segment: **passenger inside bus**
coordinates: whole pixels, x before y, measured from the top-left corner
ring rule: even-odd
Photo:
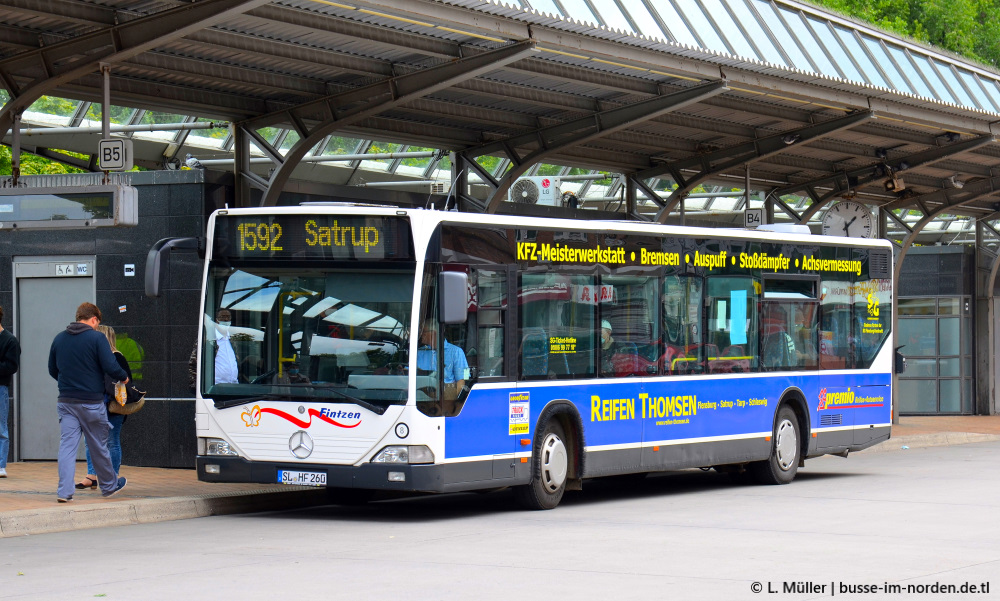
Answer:
[[[439,339],[444,343],[443,372],[442,410],[445,415],[453,415],[455,410],[455,402],[459,397],[464,388],[469,372],[469,367],[464,351],[459,347],[438,336],[438,328],[435,320],[425,320],[420,336],[420,344],[418,348],[417,361],[418,374],[436,374],[438,367],[437,347]]]
[[[227,383],[238,383],[238,361],[230,337],[230,329],[232,322],[231,312],[227,309],[220,309],[216,314],[215,343],[214,380],[216,384]]]

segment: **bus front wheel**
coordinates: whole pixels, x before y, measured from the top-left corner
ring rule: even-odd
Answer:
[[[550,418],[544,425],[541,436],[537,438],[533,453],[532,475],[530,483],[516,488],[516,498],[519,504],[526,508],[540,510],[551,509],[557,506],[561,500],[565,491],[569,467],[569,456],[565,440],[565,434],[560,422]]]
[[[755,479],[762,484],[786,484],[792,481],[796,475],[799,462],[800,446],[800,436],[798,420],[794,411],[786,405],[780,408],[777,414],[773,431],[770,457],[766,461],[754,462],[749,466]]]

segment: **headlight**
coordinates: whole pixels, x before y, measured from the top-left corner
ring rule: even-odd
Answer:
[[[426,464],[434,462],[434,457],[432,451],[426,446],[422,445],[410,446],[395,445],[391,446],[387,446],[380,450],[372,460],[372,462],[381,463],[408,464]]]
[[[205,454],[209,456],[238,456],[238,453],[232,449],[229,442],[221,439],[213,438],[206,438],[206,450]]]

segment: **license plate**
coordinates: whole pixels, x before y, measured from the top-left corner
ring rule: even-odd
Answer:
[[[309,486],[325,486],[327,482],[327,474],[323,472],[311,472],[301,471],[279,470],[277,481],[282,484]]]

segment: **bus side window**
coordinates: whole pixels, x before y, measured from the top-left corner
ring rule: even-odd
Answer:
[[[760,287],[759,280],[746,276],[709,276],[707,280],[707,354],[707,364],[709,373],[731,373],[750,372],[756,368],[758,330],[757,291]]]
[[[518,349],[519,377],[525,379],[550,379],[570,377],[592,377],[596,370],[596,349],[595,340],[599,340],[599,333],[595,329],[596,302],[594,295],[599,292],[594,276],[569,276],[547,273],[525,273],[520,276],[518,291],[519,327],[517,339]]]
[[[685,374],[698,373],[704,369],[701,360],[703,354],[701,325],[702,317],[702,302],[703,282],[699,277],[693,276],[668,275],[664,280],[661,298],[662,313],[661,318],[664,344],[660,362],[661,373],[672,374]]]

